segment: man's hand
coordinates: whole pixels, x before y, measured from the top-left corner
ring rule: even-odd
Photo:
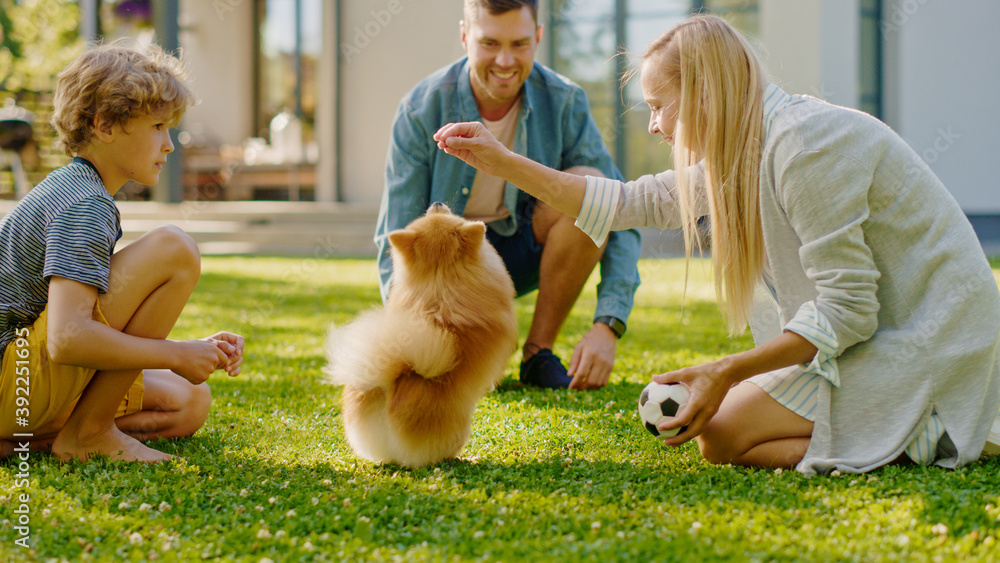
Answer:
[[[574,377],[568,388],[584,390],[596,389],[606,385],[612,372],[616,351],[618,337],[608,326],[602,323],[595,323],[587,333],[575,347],[569,366],[568,373]]]

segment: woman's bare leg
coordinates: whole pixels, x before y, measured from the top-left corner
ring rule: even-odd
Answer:
[[[779,403],[754,383],[742,382],[729,392],[716,413],[697,440],[703,456],[710,462],[721,464],[730,463],[738,465],[774,468],[794,468],[803,458],[810,442],[813,428],[812,422],[796,414]]]

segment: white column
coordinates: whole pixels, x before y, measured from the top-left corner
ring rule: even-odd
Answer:
[[[341,37],[338,27],[337,8],[333,2],[323,4],[322,16],[323,20],[323,41],[321,55],[318,64],[318,81],[320,94],[317,99],[316,116],[316,136],[319,152],[319,160],[317,164],[315,194],[317,202],[336,202],[338,194],[338,172],[341,152],[337,144],[338,140],[337,132],[339,127],[338,100],[341,94],[338,90],[337,78],[339,59],[338,45]]]

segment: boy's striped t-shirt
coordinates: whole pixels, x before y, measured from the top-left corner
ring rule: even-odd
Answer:
[[[13,339],[16,329],[33,323],[44,309],[48,299],[48,286],[51,276],[58,276],[95,286],[101,294],[109,291],[110,263],[115,244],[122,235],[118,210],[93,164],[77,156],[69,165],[52,172],[6,215],[0,221],[0,354]]]

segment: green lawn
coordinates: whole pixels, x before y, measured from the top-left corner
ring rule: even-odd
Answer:
[[[157,467],[100,461],[63,464],[40,452],[30,455],[28,487],[18,487],[18,468],[10,459],[0,463],[0,561],[65,560],[424,561],[572,561],[837,560],[1000,560],[1000,458],[955,471],[892,466],[867,475],[805,477],[795,472],[709,466],[692,443],[670,451],[642,430],[635,412],[636,397],[650,375],[748,348],[750,336],[728,340],[704,263],[695,261],[684,307],[680,299],[684,267],[682,259],[641,262],[643,280],[610,386],[595,392],[557,392],[522,388],[516,381],[517,354],[510,360],[507,380],[478,408],[471,440],[460,458],[420,470],[375,465],[357,458],[346,445],[338,413],[339,391],[322,384],[323,338],[330,323],[343,323],[379,302],[374,261],[205,258],[203,279],[172,337],[198,337],[223,328],[244,334],[247,340],[245,371],[239,378],[213,377],[214,413],[196,437],[153,445],[185,459]],[[555,351],[568,360],[572,346],[589,326],[594,297],[593,279]],[[14,545],[19,494],[29,494],[31,551]],[[519,300],[523,335],[534,299]]]

